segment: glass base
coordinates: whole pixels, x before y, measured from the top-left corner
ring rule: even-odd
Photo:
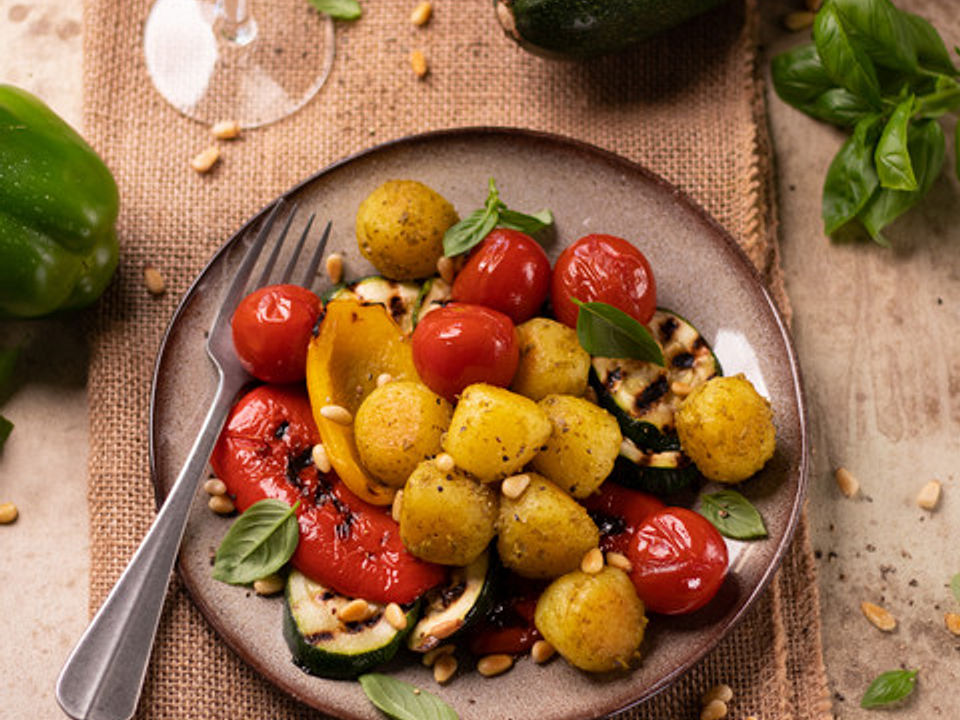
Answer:
[[[148,73],[160,94],[184,115],[209,125],[222,121],[238,121],[243,128],[263,126],[287,116],[304,106],[322,87],[332,67],[335,52],[334,23],[328,16],[318,14],[302,1],[266,12],[262,4],[253,3],[253,13],[261,13],[238,25],[227,22],[217,4],[204,0],[156,0],[145,25],[144,48]]]

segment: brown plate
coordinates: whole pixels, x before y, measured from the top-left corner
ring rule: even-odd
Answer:
[[[744,372],[772,402],[778,434],[776,455],[760,474],[738,488],[760,509],[770,533],[766,540],[748,543],[729,542],[730,570],[721,591],[708,608],[683,618],[652,617],[644,643],[642,664],[630,674],[595,676],[577,671],[560,660],[542,668],[522,658],[510,672],[493,682],[466,671],[447,687],[436,687],[429,670],[408,655],[392,663],[386,671],[438,693],[467,720],[534,717],[547,720],[600,717],[652,697],[677,679],[725,636],[770,580],[797,524],[806,484],[807,442],[801,385],[796,358],[785,327],[759,277],[729,234],[678,190],[640,166],[597,148],[559,137],[508,129],[465,129],[425,134],[382,145],[329,167],[284,195],[323,220],[332,219],[334,230],[328,250],[343,253],[350,278],[373,272],[355,248],[354,219],[359,202],[376,186],[390,178],[416,178],[438,190],[464,215],[483,205],[489,176],[495,177],[502,195],[513,208],[532,211],[550,207],[556,218],[556,239],[548,249],[552,259],[568,243],[589,232],[604,232],[635,240],[650,260],[657,279],[658,303],[692,320],[715,349],[726,374]],[[213,581],[209,559],[231,521],[213,516],[198,495],[186,532],[178,569],[199,608],[227,644],[274,684],[308,704],[341,718],[380,718],[356,683],[315,678],[295,668],[281,634],[282,600],[251,597],[246,590]],[[153,389],[150,438],[153,475],[158,497],[165,497],[199,428],[216,380],[204,348],[204,337],[243,248],[241,241],[268,209],[263,210],[222,247],[186,294],[168,329],[157,361]]]

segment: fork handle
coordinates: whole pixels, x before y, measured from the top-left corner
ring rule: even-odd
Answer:
[[[170,578],[196,490],[234,397],[243,385],[243,377],[226,377],[221,373],[216,393],[203,425],[171,490],[146,536],[64,665],[57,682],[56,697],[63,711],[74,720],[127,720],[135,714]]]

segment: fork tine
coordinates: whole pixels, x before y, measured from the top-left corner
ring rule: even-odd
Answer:
[[[298,209],[298,205],[294,203],[283,227],[276,241],[269,257],[256,283],[256,287],[261,287],[266,285],[284,243],[287,234]]]
[[[308,266],[301,285],[310,289],[316,276],[317,270],[331,232],[332,221],[328,221],[321,238],[315,250]],[[315,217],[311,214],[310,224]]]
[[[282,278],[283,283],[289,282],[297,263],[298,259],[307,237],[313,220],[314,215],[311,215],[297,243],[284,271]]]

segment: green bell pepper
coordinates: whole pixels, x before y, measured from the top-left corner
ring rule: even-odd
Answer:
[[[56,311],[83,307],[95,301],[106,287],[118,263],[118,248],[114,226],[118,209],[118,190],[112,175],[93,149],[68,125],[37,97],[13,86],[0,84],[0,316],[36,317]]]

